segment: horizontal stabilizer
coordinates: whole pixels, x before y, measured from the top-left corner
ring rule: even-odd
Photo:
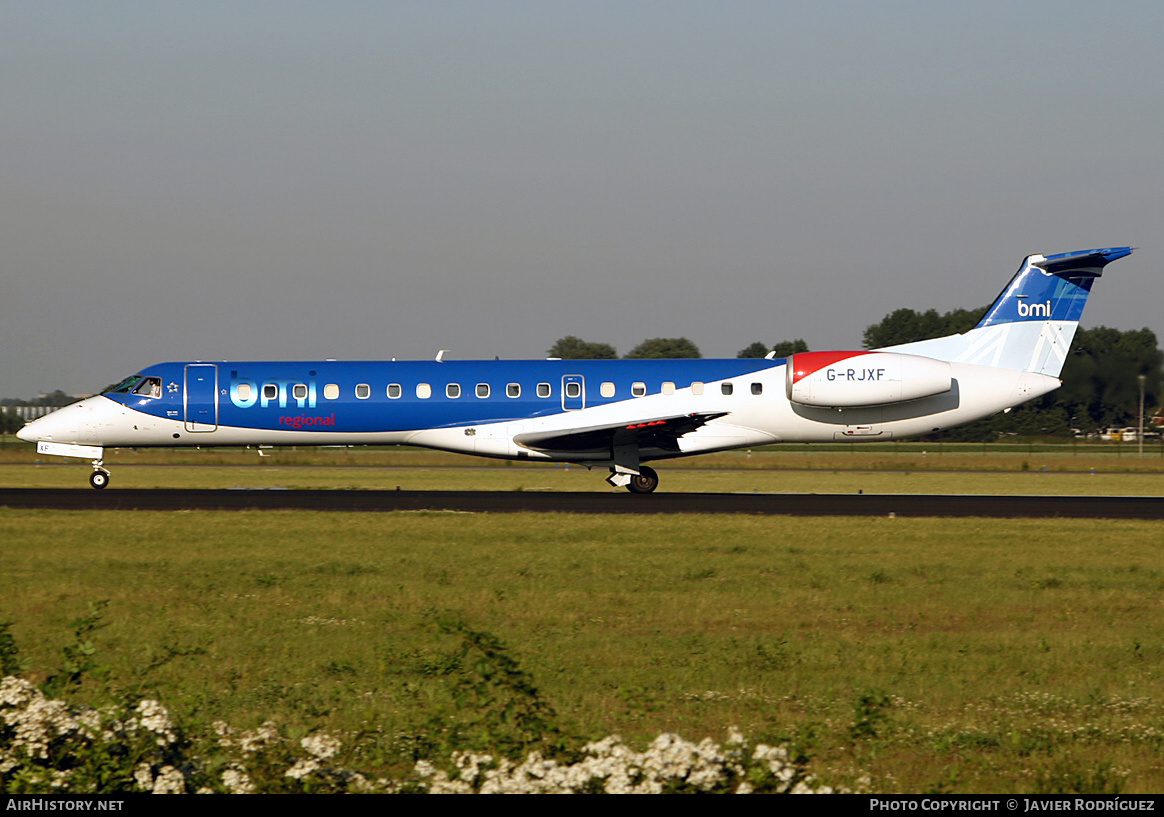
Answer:
[[[1118,247],[1101,249],[1070,252],[1045,256],[1043,262],[1035,262],[1035,265],[1050,273],[1057,274],[1070,271],[1088,272],[1094,269],[1094,275],[1099,276],[1104,265],[1129,255],[1134,251],[1132,247]]]

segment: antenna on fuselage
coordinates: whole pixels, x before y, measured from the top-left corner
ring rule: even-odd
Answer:
[[[435,358],[436,362],[443,362],[443,357],[445,353],[450,350],[443,349],[439,350]]]

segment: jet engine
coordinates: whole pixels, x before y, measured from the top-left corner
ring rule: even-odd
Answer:
[[[920,356],[885,352],[851,351],[799,352],[786,360],[786,394],[791,402],[808,406],[832,408],[863,407],[911,401],[948,392],[953,387],[950,363]]]

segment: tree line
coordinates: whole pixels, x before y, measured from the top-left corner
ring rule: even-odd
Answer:
[[[697,346],[689,338],[651,338],[643,341],[621,358],[625,359],[656,359],[701,358],[701,354]],[[548,357],[566,360],[581,359],[595,360],[618,359],[619,355],[614,346],[606,343],[585,341],[575,336],[567,336],[558,340],[547,352]],[[782,341],[771,346],[757,340],[737,353],[737,358],[762,358],[774,352],[776,357],[786,357],[794,353],[809,351],[807,344],[802,338],[792,341]]]

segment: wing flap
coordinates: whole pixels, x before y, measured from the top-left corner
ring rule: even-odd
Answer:
[[[728,412],[707,412],[654,418],[582,428],[524,433],[514,436],[514,442],[522,446],[539,451],[586,452],[612,449],[617,446],[636,445],[641,448],[661,448],[667,450],[678,450],[677,440],[684,435],[701,427],[712,420],[725,416]]]

